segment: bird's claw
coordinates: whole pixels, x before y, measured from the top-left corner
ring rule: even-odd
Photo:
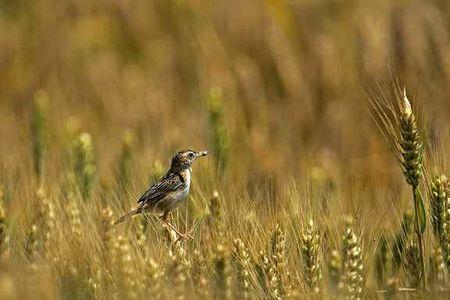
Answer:
[[[193,230],[193,229],[190,230],[184,233],[179,232],[177,233],[178,235],[178,239],[175,241],[177,242],[181,240],[181,239],[192,240],[193,240],[193,234],[192,236]]]

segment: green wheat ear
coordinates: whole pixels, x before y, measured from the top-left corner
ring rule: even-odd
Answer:
[[[418,236],[420,249],[423,253],[422,243],[422,239],[419,235],[422,235],[425,229],[426,223],[426,218],[424,205],[418,189],[420,179],[421,179],[423,171],[423,145],[422,138],[419,131],[416,119],[413,113],[411,105],[404,89],[401,107],[401,114],[399,120],[400,137],[398,142],[401,156],[401,163],[406,181],[412,187],[416,222],[416,229]],[[423,254],[421,256],[423,259]]]
[[[84,200],[90,198],[94,184],[96,172],[95,157],[91,137],[89,133],[81,133],[75,140],[73,144],[74,148],[74,172],[76,177],[77,183],[82,195]]]
[[[450,210],[449,212],[450,204],[450,188],[448,178],[444,175],[434,177],[431,184],[431,198],[430,196],[433,231],[440,247],[441,248],[435,249],[435,254],[439,252],[442,257],[442,262],[446,264],[450,270]],[[435,261],[441,260],[435,255],[431,257],[434,259],[434,265],[440,265]],[[439,267],[436,267],[436,272],[439,271]]]
[[[443,225],[443,230],[441,238],[441,245],[444,257],[444,260],[447,266],[448,270],[450,270],[450,197],[447,197],[446,201],[445,210],[445,217]],[[450,191],[447,191],[447,195],[448,193]]]
[[[404,90],[403,98],[403,102],[399,125],[400,127],[400,139],[399,141],[401,152],[403,171],[407,182],[415,189],[419,185],[419,181],[422,175],[423,163],[423,145],[416,119],[413,113],[412,108],[405,91]]]
[[[444,228],[446,209],[446,203],[449,195],[448,194],[449,186],[447,177],[444,175],[437,176],[432,180],[431,187],[431,195],[430,199],[431,203],[431,216],[433,231],[437,240],[441,242],[444,232]]]
[[[7,233],[7,213],[4,201],[3,190],[1,184],[0,186],[0,255],[7,249],[9,241],[9,237]]]
[[[224,115],[224,107],[222,95],[222,91],[218,88],[212,88],[209,93],[207,100],[207,105],[209,117],[209,123],[211,132],[214,156],[216,161],[216,165],[219,171],[223,172],[227,165],[229,157],[230,141],[228,133],[226,127]]]
[[[424,259],[425,253],[423,236],[426,226],[426,212],[422,197],[419,190],[419,185],[420,181],[423,176],[423,161],[424,145],[420,130],[410,102],[406,94],[406,90],[401,91],[397,85],[394,90],[396,105],[389,101],[383,94],[378,97],[373,97],[371,103],[375,112],[374,116],[382,132],[396,151],[395,155],[399,162],[406,181],[411,187],[415,215],[414,219],[414,223],[420,260],[420,269],[422,281],[422,287],[426,289],[425,263]]]
[[[31,126],[32,140],[33,151],[34,167],[35,173],[38,178],[42,178],[42,172],[43,174],[45,156],[47,135],[46,129],[47,109],[49,98],[47,92],[40,90],[35,93],[33,101],[32,118]]]
[[[118,177],[119,185],[122,191],[126,191],[126,189],[130,187],[130,179],[132,170],[132,160],[133,160],[131,148],[133,143],[134,137],[133,133],[130,131],[126,131],[123,138],[122,147],[119,161],[118,166]]]
[[[423,235],[426,225],[426,214],[422,198],[419,191],[419,180],[421,179],[423,171],[423,145],[422,138],[419,131],[416,119],[413,112],[410,102],[407,97],[405,89],[403,93],[400,107],[401,111],[399,122],[400,137],[398,142],[401,156],[401,163],[406,181],[412,187],[413,199],[415,214],[415,229],[417,237],[417,246],[419,250],[420,272],[423,288],[426,289],[426,279],[424,255],[424,246]]]

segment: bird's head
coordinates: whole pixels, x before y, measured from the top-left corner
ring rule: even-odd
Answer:
[[[171,170],[175,171],[179,171],[188,168],[190,168],[192,163],[199,157],[207,155],[207,151],[201,151],[197,152],[192,150],[181,150],[176,152],[173,156],[171,164]]]

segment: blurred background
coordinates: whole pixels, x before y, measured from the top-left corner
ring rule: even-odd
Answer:
[[[164,241],[163,227],[154,219],[148,227],[140,227],[141,217],[114,229],[104,226],[132,207],[140,193],[165,170],[173,153],[179,149],[209,150],[212,154],[194,165],[194,182],[188,204],[176,212],[175,221],[183,229],[200,219],[204,220],[188,250],[200,249],[211,266],[226,244],[239,237],[251,246],[252,256],[256,258],[267,248],[268,232],[281,223],[289,234],[287,249],[295,287],[301,277],[299,251],[301,225],[312,217],[318,223],[319,235],[324,237],[323,254],[328,257],[342,240],[341,217],[346,214],[353,215],[361,236],[367,275],[373,273],[376,247],[385,228],[391,237],[399,231],[401,215],[412,206],[410,192],[392,153],[371,116],[369,95],[392,97],[392,87],[395,80],[406,87],[424,132],[427,154],[426,175],[448,173],[445,160],[450,136],[450,2],[446,0],[267,0],[253,1],[225,0],[205,1],[183,0],[0,0],[0,205],[0,231],[9,250],[0,259],[0,294],[12,291],[25,298],[55,299],[57,294],[70,297],[80,290],[80,299],[92,299],[85,284],[104,290],[98,299],[109,299],[116,291],[105,283],[138,278],[127,267],[142,275],[148,274],[139,249],[144,249],[146,259],[155,258],[170,270],[172,258]],[[376,278],[372,275],[365,285],[376,291]],[[110,250],[122,264],[111,262],[107,255]],[[431,230],[427,230],[427,247],[432,248]],[[131,285],[119,292],[135,291],[135,285]],[[169,283],[165,288],[170,296],[173,289]],[[120,271],[108,273],[111,265]]]
[[[133,176],[139,191],[147,183],[148,173],[157,159],[165,167],[174,150],[182,148],[207,149],[213,147],[208,114],[208,100],[214,92],[221,98],[225,128],[230,140],[228,181],[256,187],[261,184],[277,193],[277,187],[291,179],[331,177],[348,185],[349,194],[354,188],[395,187],[402,179],[392,156],[370,116],[366,92],[378,84],[387,89],[395,76],[407,85],[412,100],[424,113],[426,131],[437,127],[445,137],[450,104],[450,42],[449,38],[450,4],[447,0],[424,1],[347,1],[342,0],[192,1],[119,1],[0,0],[0,162],[9,175],[32,169],[32,162],[29,124],[33,99],[42,92],[48,100],[50,143],[46,175],[58,177],[64,131],[71,126],[90,133],[94,144],[100,181],[108,185],[126,132],[134,134],[133,151],[138,165]]]

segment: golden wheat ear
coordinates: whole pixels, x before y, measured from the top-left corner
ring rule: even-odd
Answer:
[[[141,209],[140,207],[136,209],[131,211],[126,214],[122,216],[118,219],[115,221],[114,221],[113,225],[117,225],[124,222],[124,221],[130,217],[131,217],[142,212],[142,207]]]

